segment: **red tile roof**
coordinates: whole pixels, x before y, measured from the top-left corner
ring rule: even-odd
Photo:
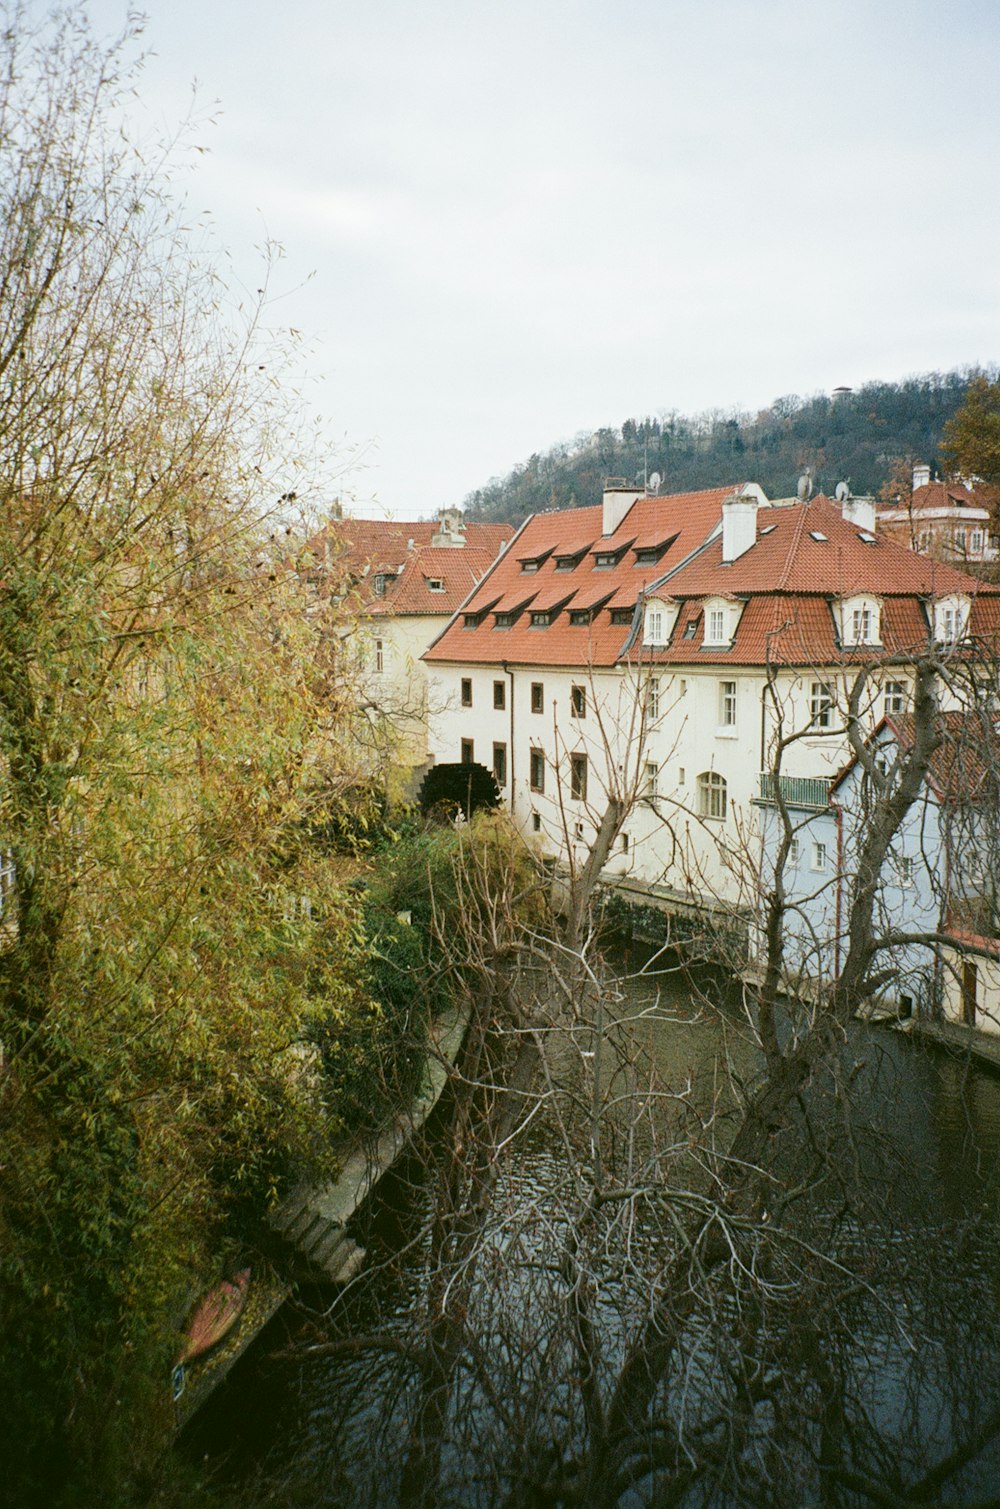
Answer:
[[[900,499],[888,509],[880,508],[878,513],[918,513],[932,510],[987,509],[986,501],[963,483],[936,481],[914,489],[910,500]]]
[[[656,662],[762,664],[772,661],[807,664],[871,657],[871,648],[842,651],[831,601],[865,591],[881,599],[884,650],[902,653],[926,643],[930,627],[923,600],[955,591],[974,598],[970,632],[1000,637],[1000,590],[884,537],[867,535],[830,500],[819,496],[808,503],[758,508],[756,543],[732,564],[722,562],[721,503],[739,487],[638,500],[612,535],[602,539],[600,507],[536,515],[526,522],[514,546],[495,566],[465,607],[468,613],[499,597],[507,610],[531,597],[541,606],[573,590],[573,598],[548,629],[532,628],[527,613],[509,628],[496,628],[491,614],[474,630],[450,624],[427,653],[428,660],[543,665],[612,665],[631,649],[629,626],[611,622],[611,609],[633,606],[641,592],[682,601],[670,643],[653,654]],[[730,649],[703,648],[703,621],[687,639],[684,628],[700,614],[703,599],[715,596],[748,601]],[[611,553],[631,541],[661,541],[674,537],[657,565],[637,566],[633,547],[611,568],[596,567],[594,550]],[[612,594],[591,625],[571,625],[568,609],[591,604]],[[572,572],[556,571],[555,560],[589,541],[592,549]],[[549,553],[537,572],[524,572],[520,563]]]
[[[370,611],[379,614],[420,615],[453,613],[489,568],[504,545],[512,539],[516,531],[513,525],[474,523],[464,525],[465,546],[436,546],[431,543],[441,526],[437,521],[359,520],[349,518],[331,521],[306,547],[315,562],[314,575],[330,580],[336,590],[353,585]],[[384,596],[375,595],[376,576],[396,577],[386,582]],[[443,581],[443,590],[431,590],[428,581]]]

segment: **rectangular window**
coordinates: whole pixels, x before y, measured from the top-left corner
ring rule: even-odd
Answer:
[[[735,728],[737,719],[737,685],[735,681],[726,680],[720,683],[719,692],[719,725],[726,728]]]
[[[536,628],[546,627],[550,625],[552,614],[548,611],[539,611],[530,613],[530,621],[531,627]]]
[[[983,539],[982,530],[973,530],[971,536],[971,549],[974,554],[978,554],[982,551]]]
[[[654,679],[649,681],[647,688],[646,710],[648,719],[655,722],[660,716],[660,682]]]
[[[678,785],[682,786],[686,784],[686,772],[685,767],[679,767],[678,772]]]
[[[574,826],[574,836],[577,841],[583,841],[585,835],[584,822],[577,820]]]
[[[826,683],[812,683],[810,698],[810,727],[826,730],[832,726],[832,711],[834,704],[834,698],[832,688]]]
[[[462,764],[470,764],[474,762],[474,744],[473,740],[467,739],[461,739],[461,752],[460,759]]]
[[[531,748],[529,758],[529,782],[531,791],[543,792],[545,783],[545,757],[543,749]]]
[[[588,773],[588,763],[586,755],[574,753],[571,757],[571,798],[580,801],[586,801],[587,797]]]
[[[427,578],[427,583],[428,589],[432,592],[444,592],[445,588],[445,583],[443,579],[437,578]]]
[[[571,689],[571,716],[578,718],[582,718],[586,716],[586,688],[581,685],[574,685]]]
[[[612,624],[619,625],[630,625],[633,617],[634,609],[626,607],[610,608],[610,620]]]
[[[507,747],[505,743],[493,743],[493,774],[499,787],[505,786],[507,782]]]
[[[648,800],[656,798],[658,792],[658,784],[659,766],[654,762],[646,762],[644,768],[643,796]]]
[[[957,529],[954,536],[955,542],[955,546],[957,550],[964,553],[966,549],[966,529]]]
[[[652,644],[663,644],[663,614],[661,609],[650,609],[647,616],[646,631],[646,642]]]
[[[909,888],[913,886],[915,875],[915,862],[912,857],[900,856],[897,862],[899,884],[901,888]]]
[[[872,639],[872,613],[869,607],[854,608],[852,615],[852,644],[869,644]]]
[[[726,626],[726,614],[724,609],[716,608],[710,611],[708,615],[705,642],[718,645],[727,643]]]
[[[473,704],[472,682],[471,678],[461,678],[461,706],[470,708]]]
[[[622,853],[627,853],[629,850],[629,836],[627,832],[622,832],[619,836],[619,848]]]
[[[800,857],[800,842],[797,838],[791,840],[788,852],[788,863],[792,865],[798,865]]]
[[[886,715],[902,713],[906,711],[908,696],[908,683],[904,681],[889,681],[885,683],[884,696],[884,711]]]
[[[827,868],[828,857],[826,844],[818,841],[812,845],[812,860],[811,867],[814,872],[825,872]]]
[[[375,644],[375,669],[376,673],[382,673],[384,670],[384,645],[382,639],[376,639]]]
[[[541,819],[539,814],[536,812],[532,814],[532,831],[537,833],[541,831]]]
[[[503,681],[494,681],[493,686],[493,703],[494,709],[501,710],[505,709],[505,703],[506,683]]]
[[[530,708],[532,713],[542,713],[544,710],[544,687],[542,683],[532,683],[530,690]]]

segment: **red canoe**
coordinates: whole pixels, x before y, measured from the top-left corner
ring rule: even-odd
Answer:
[[[225,1280],[208,1292],[199,1303],[185,1327],[183,1346],[176,1361],[179,1366],[207,1352],[230,1332],[241,1314],[245,1305],[251,1270],[247,1268],[237,1273],[231,1281]]]

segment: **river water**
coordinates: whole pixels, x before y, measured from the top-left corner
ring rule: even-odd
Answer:
[[[800,1225],[802,1244],[825,1243],[857,1268],[865,1295],[848,1285],[817,1332],[839,1337],[822,1376],[834,1365],[848,1382],[838,1428],[851,1441],[850,1462],[898,1494],[962,1444],[1000,1401],[1000,1270],[998,1263],[1000,1081],[889,1029],[858,1026],[845,1049],[836,1086],[819,1087],[786,1172],[793,1181],[801,1158],[833,1173],[809,1184]],[[222,1504],[387,1505],[401,1504],[393,1463],[413,1424],[413,1370],[406,1351],[421,1334],[435,1150],[433,1134],[422,1157],[413,1156],[383,1182],[361,1233],[370,1254],[366,1270],[342,1297],[313,1293],[271,1325],[188,1432],[180,1450],[212,1477]],[[691,980],[678,971],[625,980],[608,1029],[642,1047],[627,1073],[597,1075],[606,1098],[629,1108],[612,1124],[615,1153],[640,1175],[649,1168],[649,1148],[661,1134],[677,1148],[672,1178],[695,1198],[711,1176],[703,1152],[714,1131],[724,1145],[726,1120],[761,1066],[737,988],[710,974]],[[478,1322],[511,1405],[512,1377],[538,1384],[530,1355],[509,1372],[516,1350],[562,1356],[542,1331],[513,1335],[511,1313],[538,1306],[563,1216],[551,1193],[574,1184],[575,1144],[538,1115],[501,1181],[479,1271],[481,1287],[503,1297],[479,1302]],[[876,1501],[845,1486],[819,1487],[814,1458],[819,1427],[787,1423],[788,1404],[778,1388],[743,1435],[737,1476],[700,1477],[679,1502],[689,1509],[733,1503],[861,1505]],[[594,1323],[603,1330],[606,1377],[612,1377],[634,1317],[629,1310],[657,1280],[651,1253],[666,1218],[658,1208],[648,1226],[640,1199],[635,1220],[609,1227],[595,1273]],[[482,1381],[468,1388],[444,1463],[442,1503],[470,1505],[498,1503],[511,1482],[495,1464],[478,1474],[475,1442],[501,1459],[519,1433],[507,1420],[501,1433]],[[694,1316],[687,1377],[671,1382],[666,1408],[700,1428],[727,1357],[724,1343],[705,1341]],[[922,1503],[977,1504],[1000,1487],[1000,1449],[988,1443]],[[593,1034],[554,1052],[583,1067],[574,1105],[586,1127]],[[571,1407],[554,1370],[551,1409],[570,1438]],[[622,1504],[657,1503],[656,1490],[648,1480],[623,1493]],[[631,1108],[652,1084],[651,1064],[660,1090],[636,1115]],[[776,1281],[777,1311],[787,1323],[789,1302]],[[522,1422],[525,1443],[535,1441],[535,1415]],[[368,1350],[358,1343],[371,1335],[389,1344]],[[816,1280],[811,1259],[803,1263],[803,1284]]]

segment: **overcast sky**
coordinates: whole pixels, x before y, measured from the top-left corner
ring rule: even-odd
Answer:
[[[423,518],[539,450],[601,425],[671,409],[760,408],[776,397],[1000,358],[1000,114],[996,107],[1000,7],[995,0],[712,0],[352,0],[148,0],[147,44],[154,50],[141,79],[142,110],[163,121],[184,115],[195,79],[202,110],[220,109],[197,137],[208,147],[194,181],[194,202],[213,211],[222,238],[253,281],[252,248],[268,236],[284,244],[278,317],[310,337],[317,403],[333,436],[366,453],[348,482],[363,510]],[[124,4],[93,0],[89,10],[101,35],[120,27]]]

